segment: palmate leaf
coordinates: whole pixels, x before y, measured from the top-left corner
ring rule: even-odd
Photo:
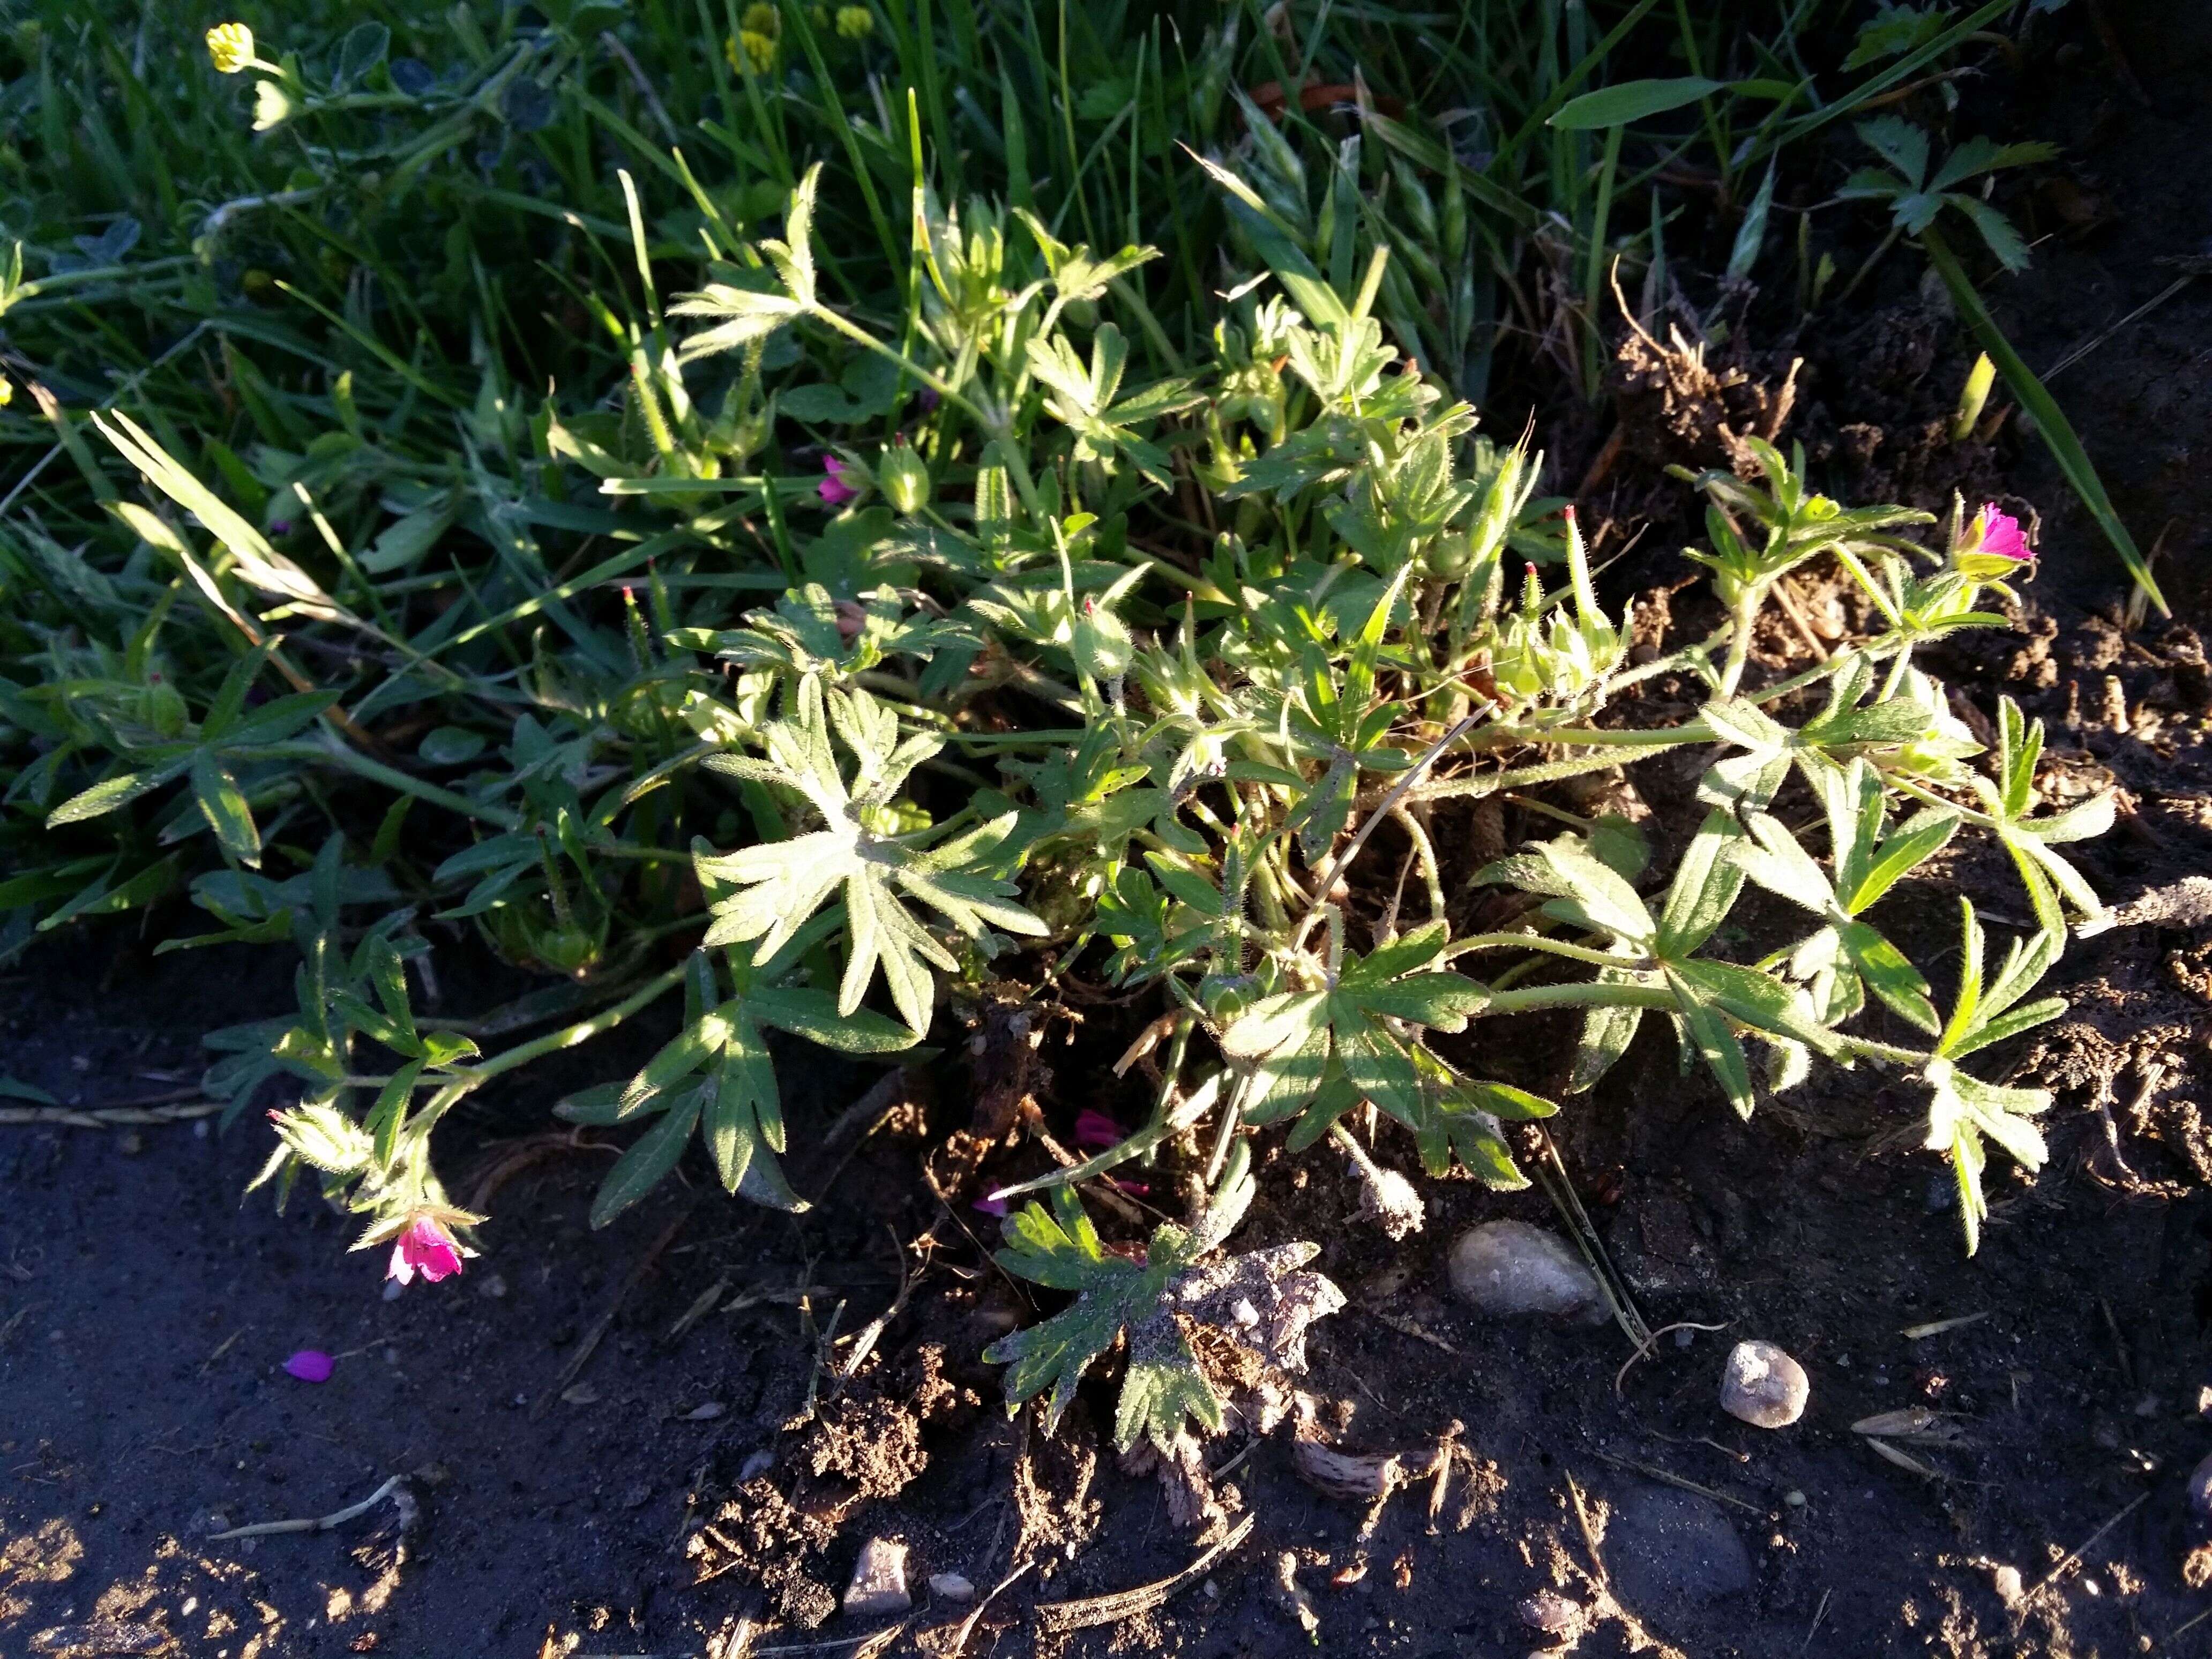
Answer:
[[[1183,1322],[1204,1325],[1275,1369],[1293,1372],[1304,1370],[1304,1335],[1310,1323],[1343,1307],[1343,1297],[1327,1279],[1301,1271],[1319,1247],[1300,1243],[1205,1261],[1249,1199],[1249,1187],[1195,1233],[1170,1224],[1157,1229],[1141,1263],[1106,1250],[1071,1188],[1054,1190],[1050,1210],[1033,1201],[1009,1218],[998,1261],[1008,1273],[1037,1284],[1077,1293],[1074,1304],[1041,1323],[1005,1337],[984,1351],[987,1362],[1009,1365],[1004,1389],[1011,1407],[1047,1391],[1046,1432],[1053,1433],[1088,1367],[1127,1333],[1128,1360],[1118,1400],[1114,1437],[1117,1450],[1128,1450],[1141,1437],[1164,1450],[1194,1419],[1209,1434],[1222,1427],[1223,1403],[1184,1335]]]
[[[1960,1190],[1961,1216],[1969,1255],[1975,1253],[1988,1207],[1981,1180],[1986,1160],[1984,1140],[1994,1140],[2025,1168],[2039,1170],[2048,1153],[2040,1132],[2027,1119],[2046,1109],[2053,1098],[2048,1091],[2004,1087],[1982,1083],[1956,1068],[1961,1057],[2060,1017],[2068,1005],[2057,997],[2022,1002],[2061,953],[2064,939],[2063,927],[2046,926],[2029,943],[2014,939],[1994,977],[1985,977],[1984,935],[1970,901],[1961,898],[1961,975],[1954,1008],[1921,1074],[1931,1091],[1927,1146],[1949,1155]]]
[[[1931,1088],[1927,1147],[1949,1154],[1959,1188],[1961,1219],[1969,1256],[1976,1253],[1988,1206],[1981,1179],[1986,1161],[1984,1140],[1994,1140],[2025,1169],[2039,1170],[2048,1154],[2042,1133],[2027,1118],[2048,1109],[2054,1097],[2047,1090],[2008,1088],[1981,1083],[1940,1058],[1930,1061],[1923,1074]]]
[[[2012,698],[2000,698],[1997,781],[1974,775],[1969,781],[1995,823],[1997,837],[2011,856],[2045,930],[2063,929],[2060,896],[2087,917],[2103,915],[2103,902],[2074,866],[2051,849],[2054,846],[2100,836],[2111,828],[2117,810],[2114,795],[2110,790],[2057,813],[2034,817],[2036,771],[2043,747],[2043,723],[2027,723]]]
[[[1222,1036],[1223,1053],[1250,1072],[1244,1110],[1248,1122],[1264,1123],[1290,1116],[1319,1091],[1333,1060],[1350,1087],[1410,1127],[1421,1121],[1421,1083],[1413,1056],[1386,1020],[1455,1033],[1489,995],[1480,984],[1455,972],[1424,969],[1443,951],[1449,935],[1446,924],[1437,921],[1378,948],[1364,957],[1348,954],[1334,987],[1326,990],[1279,993],[1254,1004]]]
[[[1026,346],[1030,373],[1047,388],[1046,406],[1054,417],[1076,434],[1075,459],[1103,461],[1121,457],[1160,489],[1171,487],[1167,452],[1133,430],[1134,423],[1153,420],[1189,406],[1197,400],[1185,380],[1159,381],[1124,398],[1118,394],[1129,349],[1116,325],[1103,323],[1094,335],[1087,368],[1064,337],[1030,337]]]
[[[1591,1005],[1569,1085],[1570,1093],[1592,1088],[1632,1042],[1654,990],[1664,990],[1673,1004],[1668,1012],[1689,1048],[1704,1059],[1739,1114],[1748,1116],[1756,1098],[1739,1028],[1750,1030],[1771,1043],[1794,1043],[1831,1056],[1840,1051],[1838,1040],[1820,1024],[1802,996],[1766,972],[1737,964],[1698,959],[1694,955],[1720,927],[1741,891],[1746,876],[1738,858],[1747,832],[1733,814],[1711,811],[1678,866],[1659,918],[1656,920],[1627,878],[1593,854],[1583,838],[1571,834],[1495,861],[1477,873],[1477,881],[1501,881],[1549,896],[1544,915],[1608,939],[1622,965],[1600,969],[1598,984],[1620,988],[1620,1000]]]
[[[1934,721],[1926,708],[1909,697],[1894,697],[1860,707],[1860,700],[1872,677],[1873,667],[1861,657],[1836,677],[1827,708],[1800,728],[1786,727],[1746,699],[1718,699],[1706,706],[1703,717],[1718,737],[1743,752],[1725,757],[1709,769],[1698,787],[1700,801],[1742,811],[1764,811],[1793,766],[1816,791],[1828,774],[1869,752],[1891,751],[1923,741],[1934,733]]]
[[[1048,932],[1044,923],[1011,900],[1016,884],[985,872],[985,863],[1013,830],[1011,813],[929,849],[871,830],[864,816],[890,803],[914,768],[937,752],[942,742],[927,732],[899,738],[897,716],[860,690],[828,692],[811,676],[799,684],[795,718],[770,722],[762,732],[768,757],[716,756],[706,764],[733,775],[797,791],[824,822],[822,830],[717,856],[703,842],[694,844],[695,866],[702,881],[742,890],[714,904],[716,919],[704,942],[710,946],[757,940],[754,962],[771,959],[821,907],[842,893],[849,951],[836,1009],[845,1017],[857,1010],[879,966],[898,1012],[917,1033],[927,1030],[935,991],[930,964],[951,970],[956,959],[907,908],[909,899],[927,905],[968,938],[980,938],[989,927],[1035,938]],[[858,764],[848,783],[830,744],[831,725]]]
[[[757,971],[734,952],[730,962],[736,994],[719,1000],[712,960],[704,951],[693,957],[687,977],[685,1026],[626,1084],[589,1090],[557,1103],[556,1113],[571,1121],[608,1126],[629,1123],[658,1113],[660,1119],[626,1151],[604,1179],[592,1206],[592,1225],[603,1226],[643,1196],[680,1162],[695,1127],[702,1132],[725,1189],[766,1206],[799,1212],[809,1206],[792,1191],[775,1159],[787,1148],[781,1094],[764,1031],[778,1029],[851,1054],[881,1054],[906,1049],[918,1040],[914,1031],[866,1009],[842,1014],[827,992],[778,982],[829,927],[821,921],[796,937],[779,957]]]
[[[1937,807],[1918,813],[1887,837],[1883,787],[1879,775],[1863,759],[1853,761],[1848,769],[1819,775],[1831,836],[1832,873],[1821,868],[1780,822],[1760,812],[1748,817],[1749,842],[1735,850],[1735,861],[1756,884],[1822,918],[1832,943],[1809,941],[1797,948],[1798,959],[1826,973],[1855,977],[1910,1023],[1932,1035],[1938,1024],[1925,978],[1886,937],[1859,917],[1900,878],[1948,842],[1959,825],[1959,813]],[[1856,987],[1846,985],[1822,1000],[1839,1012],[1856,1007]]]

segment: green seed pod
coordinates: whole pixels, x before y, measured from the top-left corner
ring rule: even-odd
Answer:
[[[184,698],[173,686],[157,674],[141,694],[141,715],[147,724],[163,737],[173,738],[181,735],[189,721],[189,712]]]
[[[1517,518],[1525,495],[1522,484],[1526,453],[1517,446],[1504,454],[1468,538],[1468,556],[1462,568],[1476,574],[1495,566],[1501,550]]]
[[[877,469],[877,482],[891,506],[901,514],[911,516],[921,510],[931,499],[931,482],[927,466],[902,438],[885,452]]]

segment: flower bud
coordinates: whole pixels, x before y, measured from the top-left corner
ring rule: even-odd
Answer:
[[[1127,671],[1134,657],[1133,641],[1126,625],[1109,609],[1099,607],[1095,599],[1085,597],[1075,628],[1072,651],[1081,671],[1100,682],[1119,680]]]
[[[874,20],[872,13],[864,5],[849,5],[838,8],[835,18],[836,32],[845,40],[857,41],[866,38],[873,32]]]
[[[270,131],[284,124],[295,112],[293,100],[283,87],[276,81],[262,80],[256,84],[252,130],[257,132]]]
[[[205,40],[211,63],[217,72],[225,75],[239,73],[254,61],[256,43],[251,28],[242,22],[233,21],[217,25],[206,31]]]
[[[886,499],[898,514],[909,516],[921,511],[930,501],[931,483],[927,466],[909,446],[901,438],[885,452],[877,469],[877,481]]]

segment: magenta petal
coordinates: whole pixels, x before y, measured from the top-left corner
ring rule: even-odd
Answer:
[[[462,1255],[453,1238],[438,1221],[427,1215],[418,1215],[398,1237],[386,1276],[405,1284],[417,1273],[433,1284],[463,1271]]]
[[[824,476],[817,485],[817,495],[826,505],[839,506],[855,499],[860,491],[844,482],[842,476],[848,465],[835,455],[824,457]]]
[[[1086,1109],[1079,1114],[1074,1127],[1074,1139],[1079,1147],[1093,1150],[1103,1150],[1120,1144],[1127,1137],[1127,1131],[1115,1120],[1100,1112]]]
[[[327,1382],[334,1372],[334,1358],[328,1353],[320,1350],[303,1349],[294,1353],[283,1362],[283,1368],[291,1376],[307,1382],[319,1384]]]
[[[1005,1198],[988,1197],[975,1201],[972,1207],[977,1211],[1001,1218],[1006,1217],[1009,1212],[1008,1201]]]
[[[2021,562],[2031,556],[2017,519],[1998,510],[1994,502],[1984,505],[1981,516],[1984,526],[1982,541],[1982,551]]]
[[[1109,1184],[1125,1194],[1137,1197],[1149,1196],[1150,1188],[1148,1183],[1109,1176],[1108,1181]]]

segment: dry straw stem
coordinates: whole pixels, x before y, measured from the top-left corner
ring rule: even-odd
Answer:
[[[1248,1514],[1228,1534],[1176,1575],[1132,1589],[1090,1598],[1040,1604],[1035,1609],[1040,1633],[1061,1634],[1130,1618],[1161,1605],[1182,1589],[1203,1577],[1219,1559],[1241,1546],[1256,1524],[1256,1515]]]
[[[330,1530],[366,1514],[389,1496],[400,1511],[402,1528],[411,1525],[416,1513],[416,1505],[401,1475],[392,1476],[366,1498],[355,1504],[323,1516],[274,1521],[251,1524],[210,1534],[209,1542],[288,1534],[315,1533]]]

